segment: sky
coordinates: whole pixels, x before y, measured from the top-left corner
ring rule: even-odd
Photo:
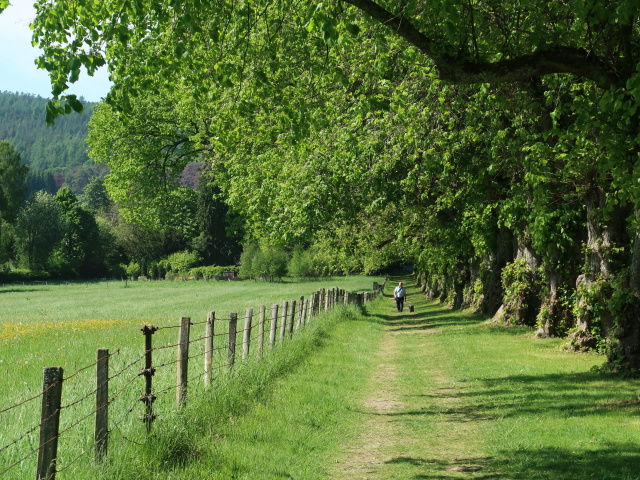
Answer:
[[[46,70],[38,70],[33,62],[39,55],[39,50],[31,46],[31,38],[32,34],[29,25],[35,17],[34,0],[10,0],[12,4],[4,12],[0,13],[0,91],[34,94],[46,98],[51,98],[51,88]],[[86,72],[82,72],[79,79],[66,93],[84,97],[86,101],[95,102],[99,101],[108,93],[109,87],[106,66],[96,72],[93,77],[89,77]]]

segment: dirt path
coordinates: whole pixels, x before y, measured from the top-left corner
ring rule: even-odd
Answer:
[[[473,456],[479,449],[474,435],[479,419],[468,419],[459,397],[460,387],[448,374],[446,365],[441,363],[436,338],[443,328],[438,325],[437,318],[444,310],[442,306],[430,305],[418,299],[415,313],[398,313],[391,307],[381,315],[388,323],[377,356],[376,368],[370,377],[366,396],[357,407],[362,416],[361,426],[344,448],[343,455],[335,464],[330,475],[333,480],[377,479],[474,478],[482,477],[482,459]]]

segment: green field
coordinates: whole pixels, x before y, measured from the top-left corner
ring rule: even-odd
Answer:
[[[204,336],[204,323],[208,312],[216,312],[218,334],[226,332],[229,313],[238,313],[238,329],[242,328],[246,309],[253,308],[256,315],[261,305],[267,306],[267,319],[273,304],[308,296],[319,289],[336,287],[350,291],[371,291],[373,281],[383,282],[379,277],[346,277],[315,282],[202,282],[108,282],[3,286],[0,294],[0,412],[41,392],[43,366],[62,366],[64,371],[63,404],[73,404],[73,415],[62,412],[67,418],[62,427],[73,424],[72,420],[89,414],[94,407],[91,393],[95,386],[95,362],[97,348],[108,348],[111,354],[110,372],[125,372],[110,382],[110,395],[116,395],[120,403],[126,405],[141,405],[137,400],[143,390],[144,382],[137,374],[143,366],[144,338],[139,327],[148,323],[162,327],[153,337],[154,347],[175,345],[178,341],[176,325],[181,317],[190,317],[193,323],[191,339]],[[154,382],[154,391],[165,392],[157,397],[156,408],[167,415],[174,409],[175,347],[154,352],[154,364],[159,366]],[[13,409],[2,414],[2,424],[13,426],[0,432],[0,448],[14,441],[39,422],[39,398]],[[91,448],[91,422],[84,422],[61,437],[63,462]],[[204,394],[202,358],[204,342],[191,345],[190,354],[194,359],[189,365],[190,393],[193,397]],[[21,438],[18,444],[1,452],[0,472],[37,446],[37,430]],[[136,421],[141,412],[139,408],[132,414],[125,409],[119,421],[128,428],[138,428]],[[215,340],[217,364],[223,365],[226,355],[226,338],[222,337]],[[27,471],[32,476],[34,459],[24,461],[24,469],[12,469],[10,478],[23,478]]]

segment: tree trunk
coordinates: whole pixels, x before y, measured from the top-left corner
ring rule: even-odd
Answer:
[[[560,298],[559,289],[563,284],[568,288],[570,284],[575,285],[575,279],[573,282],[559,271],[559,267],[563,261],[558,248],[554,247],[545,262],[546,268],[547,287],[549,292],[548,296],[542,299],[542,302],[539,315],[539,327],[536,333],[537,337],[553,337],[566,335],[566,331],[573,326],[575,321],[571,308],[563,305]]]
[[[512,262],[510,280],[519,285],[519,289],[509,288],[513,285],[503,285],[504,290],[512,292],[510,297],[504,296],[501,309],[502,314],[501,320],[507,323],[523,325],[535,325],[538,312],[541,306],[540,297],[540,290],[537,271],[541,263],[540,257],[533,249],[529,239],[523,235],[518,241],[516,248],[516,259]]]
[[[615,311],[611,310],[612,296],[620,294],[629,289],[630,284],[637,281],[637,276],[632,272],[636,266],[632,261],[631,280],[622,273],[626,264],[624,251],[628,251],[629,243],[626,234],[626,219],[629,213],[618,205],[611,206],[605,217],[606,201],[606,193],[604,188],[593,180],[586,189],[585,200],[587,215],[587,240],[585,262],[587,273],[579,276],[576,283],[578,292],[576,326],[578,330],[570,335],[574,348],[582,350],[587,350],[595,347],[599,341],[607,341],[609,362],[617,364],[621,362],[629,366],[640,363],[640,353],[637,320],[634,313],[640,304],[636,296],[632,302],[616,302]],[[598,338],[593,333],[596,325],[598,329]],[[637,246],[634,245],[634,258]]]
[[[495,253],[490,253],[485,260],[488,267],[483,279],[482,286],[482,297],[481,312],[487,315],[494,316],[501,306],[503,298],[503,291],[501,277],[502,269],[514,259],[514,241],[512,233],[504,227],[497,229],[496,240],[496,249]]]

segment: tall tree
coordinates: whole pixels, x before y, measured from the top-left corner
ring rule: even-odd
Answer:
[[[25,199],[27,174],[29,170],[27,166],[22,164],[20,153],[7,141],[0,141],[0,220],[14,221],[20,206]]]
[[[55,198],[60,206],[61,217],[64,223],[63,236],[59,252],[59,268],[67,275],[86,277],[102,273],[100,267],[102,263],[98,255],[101,251],[100,239],[101,239],[94,215],[81,206],[76,196],[69,187],[63,187],[56,193]]]
[[[197,203],[197,218],[199,234],[192,242],[193,249],[198,252],[204,265],[233,265],[238,261],[241,250],[240,242],[241,237],[237,231],[231,230],[238,228],[239,219],[234,217],[229,211],[228,207],[220,198],[221,193],[219,188],[209,183],[210,179],[202,173],[199,181]]]
[[[64,223],[60,214],[60,206],[52,195],[41,191],[30,198],[20,211],[17,218],[14,231],[16,248],[20,261],[28,268],[35,271],[46,270],[51,255],[61,241],[64,231]]]

